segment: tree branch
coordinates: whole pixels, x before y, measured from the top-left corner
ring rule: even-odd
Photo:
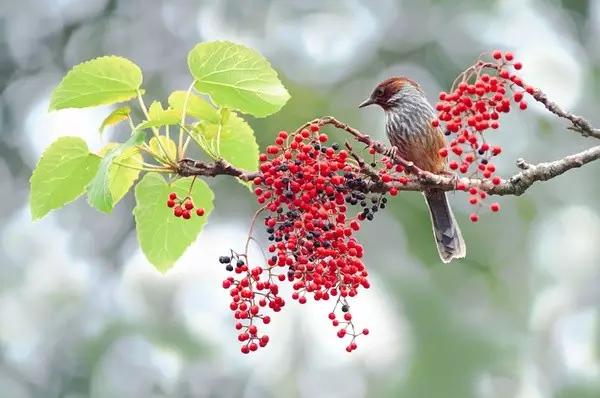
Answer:
[[[534,99],[544,105],[547,110],[559,117],[569,120],[572,124],[568,129],[579,132],[582,136],[600,139],[600,129],[594,129],[586,119],[563,110],[558,104],[548,99],[547,95],[540,90],[536,90],[533,94]]]
[[[215,177],[219,175],[227,175],[236,177],[244,181],[250,181],[259,176],[260,176],[260,172],[255,172],[239,169],[224,160],[220,159],[211,163],[186,158],[179,160],[177,174],[184,177],[193,176]]]
[[[491,195],[521,195],[537,181],[546,181],[556,177],[574,168],[578,168],[593,161],[600,159],[600,145],[565,157],[554,161],[535,164],[528,164],[522,159],[517,160],[517,165],[522,171],[495,185],[489,180],[461,178],[455,176],[439,175],[420,169],[411,162],[401,157],[389,147],[373,139],[369,136],[331,116],[325,116],[308,122],[297,129],[296,134],[313,123],[320,126],[331,125],[346,132],[359,142],[373,149],[379,154],[390,157],[395,164],[402,165],[406,171],[415,177],[404,185],[397,182],[384,184],[381,180],[367,176],[371,181],[364,187],[365,191],[374,192],[384,192],[393,186],[399,190],[414,191],[422,191],[433,188],[445,191],[454,191],[460,182],[467,187],[476,187],[485,191]],[[227,175],[236,177],[244,181],[251,181],[262,173],[242,170],[221,159],[211,163],[188,159],[182,159],[178,164],[177,173],[182,176],[197,176],[214,177],[220,175]],[[549,100],[545,94],[538,90],[533,95],[534,99],[542,104],[551,112],[557,116],[569,120],[572,124],[570,129],[578,132],[586,137],[592,137],[600,139],[600,129],[596,129],[585,119],[565,111],[555,103]]]

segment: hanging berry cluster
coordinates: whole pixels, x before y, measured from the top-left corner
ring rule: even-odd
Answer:
[[[253,181],[258,202],[268,214],[264,219],[264,226],[271,242],[265,264],[251,266],[245,263],[246,254],[220,258],[222,262],[234,275],[223,281],[223,288],[229,289],[232,299],[230,306],[235,318],[243,353],[257,350],[268,342],[267,334],[259,337],[257,327],[260,319],[263,324],[270,323],[270,317],[265,314],[267,307],[274,312],[279,312],[286,302],[279,295],[279,284],[286,282],[291,284],[293,291],[291,298],[303,305],[310,299],[334,302],[329,318],[339,338],[350,338],[345,349],[350,352],[357,348],[356,337],[369,334],[368,329],[359,330],[355,327],[348,299],[357,295],[360,288],[369,288],[368,273],[362,261],[363,247],[354,236],[364,220],[372,220],[375,214],[386,206],[387,198],[382,194],[364,193],[368,180],[360,173],[361,167],[346,150],[341,150],[338,144],[327,145],[328,135],[321,133],[319,125],[313,124],[291,135],[284,131],[280,132],[275,141],[260,158],[260,170],[262,174]],[[378,174],[388,182],[393,178],[385,171]],[[359,205],[361,210],[351,212],[352,205]]]
[[[281,283],[289,283],[292,288],[291,299],[303,305],[309,300],[334,302],[329,318],[339,338],[347,338],[346,351],[351,352],[357,348],[356,337],[369,334],[369,329],[356,329],[348,301],[363,288],[369,288],[368,273],[362,261],[363,248],[355,236],[364,221],[373,219],[378,211],[387,206],[386,194],[397,195],[400,187],[411,182],[411,173],[387,157],[378,145],[350,127],[325,117],[291,134],[282,130],[260,158],[260,175],[253,180],[254,192],[261,207],[256,216],[267,213],[263,221],[270,242],[263,260],[250,263],[247,252],[248,244],[253,238],[250,233],[243,255],[233,252],[218,259],[232,275],[223,281],[223,288],[229,290],[231,298],[230,308],[234,316],[242,353],[249,353],[267,345],[270,337],[258,329],[272,321],[269,312],[279,312],[287,304],[280,294]],[[485,134],[500,128],[500,115],[517,106],[522,110],[526,109],[525,94],[534,94],[535,90],[525,84],[515,73],[523,67],[510,52],[493,51],[490,61],[481,59],[458,77],[449,93],[441,92],[436,107],[439,116],[432,122],[433,127],[441,127],[450,140],[447,147],[440,150],[440,155],[448,160],[448,168],[472,179],[478,179],[498,186],[502,181],[492,160],[502,152],[501,147],[487,142]],[[336,143],[328,144],[329,137],[321,131],[321,126],[328,123],[347,131],[367,146],[370,162],[354,153],[350,145],[343,149]],[[467,185],[460,179],[456,188],[469,193],[468,200],[475,208],[469,219],[476,223],[488,193],[481,188]],[[499,203],[490,203],[489,208],[493,213],[500,210]]]
[[[496,175],[496,167],[492,160],[502,152],[502,147],[487,143],[485,134],[500,128],[500,115],[509,112],[515,106],[522,110],[527,109],[527,103],[524,98],[525,94],[533,94],[535,90],[523,82],[516,72],[522,69],[522,64],[514,60],[513,53],[497,51],[491,53],[491,59],[480,58],[475,64],[466,70],[455,80],[450,93],[441,92],[436,107],[439,116],[431,123],[435,127],[442,125],[445,133],[452,138],[447,147],[440,150],[440,156],[450,158],[448,165],[451,170],[457,171],[469,178],[477,178],[489,181],[495,185],[501,184],[501,178]],[[459,183],[457,189],[469,192],[468,202],[476,208],[469,217],[472,222],[479,221],[479,213],[487,196],[486,192],[478,188]],[[488,206],[492,212],[498,212],[500,208],[499,204],[494,202]]]
[[[187,220],[191,219],[191,216],[195,206],[191,197],[186,197],[182,199],[178,198],[178,194],[172,191],[169,195],[167,202],[167,207],[172,208],[174,216],[180,218]],[[199,207],[201,208],[196,208],[195,214],[200,217],[204,216],[205,212],[205,208]]]

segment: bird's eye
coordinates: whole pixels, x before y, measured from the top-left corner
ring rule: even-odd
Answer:
[[[378,87],[376,90],[376,95],[378,96],[382,96],[384,93],[384,88],[382,87]]]

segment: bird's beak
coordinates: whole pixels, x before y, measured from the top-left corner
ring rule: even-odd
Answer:
[[[368,98],[359,105],[359,108],[362,108],[370,105],[375,104],[375,102],[372,98]]]

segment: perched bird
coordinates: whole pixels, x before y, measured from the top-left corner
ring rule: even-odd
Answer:
[[[414,81],[405,77],[392,77],[380,83],[373,91],[370,97],[360,104],[360,108],[370,105],[378,105],[385,111],[387,137],[399,156],[414,163],[418,168],[438,174],[445,170],[445,158],[439,155],[439,150],[445,146],[445,140],[442,131],[437,127],[433,127],[432,122],[436,117],[433,109],[427,100],[421,87]],[[423,192],[430,211],[433,227],[434,235],[441,260],[446,263],[455,258],[463,258],[467,252],[461,232],[450,207],[445,192],[434,189],[429,189]]]

